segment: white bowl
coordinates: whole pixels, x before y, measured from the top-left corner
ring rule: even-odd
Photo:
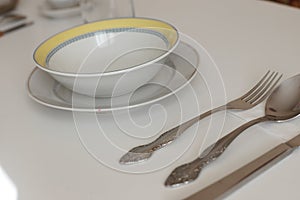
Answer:
[[[179,40],[179,35],[176,29],[169,24],[158,20],[142,18],[120,18],[100,21],[79,26],[69,29],[51,37],[42,43],[34,52],[34,61],[39,68],[47,72],[66,87],[76,92],[90,96],[103,97],[119,96],[133,91],[137,88],[151,80],[159,71],[162,68],[158,61],[162,62],[170,52],[172,52],[178,44]]]

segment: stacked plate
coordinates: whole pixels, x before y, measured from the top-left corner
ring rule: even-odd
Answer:
[[[199,62],[199,55],[191,44],[180,41],[178,32],[174,26],[160,20],[141,18],[120,18],[95,22],[75,27],[54,35],[39,45],[34,52],[33,58],[37,67],[32,72],[28,81],[28,89],[30,97],[37,102],[50,107],[66,110],[77,111],[104,112],[133,108],[153,103],[163,99],[175,93],[187,85],[195,76]]]

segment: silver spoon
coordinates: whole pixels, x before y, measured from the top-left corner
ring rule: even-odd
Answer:
[[[166,186],[177,186],[189,183],[195,180],[198,176],[203,168],[219,157],[227,148],[235,138],[239,136],[243,131],[252,126],[258,123],[268,121],[283,121],[291,119],[299,115],[300,113],[300,74],[295,76],[288,79],[278,86],[272,93],[267,100],[265,108],[265,116],[255,119],[246,123],[220,139],[215,143],[211,145],[202,152],[200,156],[191,162],[180,166],[173,170],[167,179],[165,183]]]

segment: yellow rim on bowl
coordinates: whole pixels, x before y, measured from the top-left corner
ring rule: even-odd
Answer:
[[[179,35],[177,29],[173,26],[165,22],[158,20],[154,19],[142,18],[118,18],[116,19],[112,19],[95,22],[82,25],[66,30],[55,35],[51,37],[39,45],[34,52],[33,58],[38,67],[45,71],[55,74],[59,75],[68,76],[89,76],[106,75],[110,75],[120,73],[125,70],[127,71],[142,67],[147,64],[158,61],[172,52],[179,42]],[[169,48],[165,53],[155,59],[145,63],[144,64],[121,70],[101,73],[93,73],[79,74],[68,72],[55,71],[50,69],[46,67],[47,59],[50,53],[56,48],[60,45],[79,36],[91,33],[108,30],[117,29],[123,29],[130,28],[144,29],[157,32],[161,35],[167,40]]]

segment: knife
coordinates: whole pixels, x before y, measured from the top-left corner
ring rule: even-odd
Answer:
[[[278,162],[290,154],[296,149],[300,146],[300,134],[290,140],[275,147],[266,153],[235,171],[216,182],[199,191],[186,199],[187,200],[196,200],[203,199],[207,200],[225,197],[227,195],[234,190],[240,187],[252,179],[265,170],[271,167]]]
[[[4,31],[0,31],[0,37],[4,36],[3,35],[8,33],[19,29],[25,27],[32,25],[33,23],[31,20],[30,22],[26,22],[16,26],[8,29]]]

